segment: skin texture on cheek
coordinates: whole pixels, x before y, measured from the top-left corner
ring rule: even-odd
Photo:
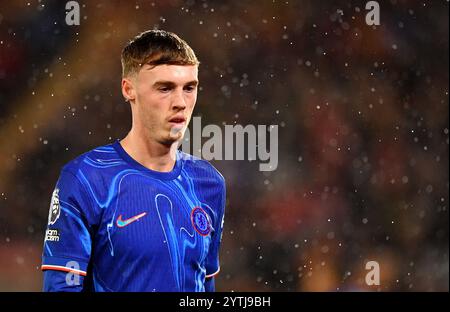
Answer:
[[[142,95],[138,93],[136,102],[137,106],[137,118],[139,119],[141,131],[144,131],[143,135],[149,139],[163,144],[168,144],[167,140],[169,139],[168,135],[164,133],[164,129],[163,124],[164,117],[161,110],[156,108],[158,104],[153,102],[150,96],[144,94]]]
[[[135,102],[134,119],[136,130],[148,140],[166,145],[171,145],[176,141],[181,140],[190,119],[197,97],[197,90],[190,92],[185,91],[184,87],[186,83],[197,80],[197,69],[189,66],[171,66],[169,67],[157,67],[150,72],[144,70],[139,73],[134,81],[136,95]],[[177,84],[177,88],[166,93],[162,92],[152,86],[157,81],[172,81]],[[184,126],[169,124],[168,119],[180,114],[187,120]]]
[[[160,98],[157,96],[150,94],[138,94],[136,103],[137,109],[136,113],[139,120],[140,130],[144,132],[141,134],[150,140],[166,145],[170,145],[174,142],[181,139],[185,129],[181,132],[173,130],[167,122],[167,118],[175,113],[170,111],[170,105],[169,100]]]

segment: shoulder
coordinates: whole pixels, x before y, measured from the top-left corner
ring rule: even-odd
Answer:
[[[214,167],[211,163],[206,160],[197,157],[190,154],[185,153],[179,150],[180,159],[181,158],[184,164],[184,168],[194,173],[195,175],[200,176],[207,178],[213,179],[217,183],[225,187],[225,179],[218,169]]]
[[[107,145],[99,146],[88,151],[78,156],[67,163],[62,167],[61,172],[63,173],[65,172],[70,173],[75,176],[79,176],[80,173],[87,174],[98,171],[109,167],[116,162],[122,162],[112,144]]]
[[[100,146],[90,150],[76,157],[64,165],[61,170],[55,189],[57,198],[75,207],[76,211],[84,215],[90,224],[94,224],[99,221],[100,211],[95,200],[101,197],[107,192],[106,182],[110,170],[102,170],[119,160],[113,146],[109,143],[108,145]]]

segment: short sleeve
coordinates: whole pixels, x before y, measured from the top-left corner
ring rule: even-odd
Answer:
[[[89,199],[86,189],[73,172],[66,170],[62,170],[52,195],[51,200],[47,226],[45,234],[41,269],[76,273],[82,276],[86,275],[88,265],[91,253],[91,225],[89,221],[89,213],[91,205]]]
[[[226,189],[225,182],[226,181],[222,180],[222,188],[221,197],[218,205],[219,207],[217,216],[214,221],[213,228],[214,226],[214,230],[212,233],[212,240],[206,260],[205,269],[206,267],[206,278],[211,278],[218,274],[220,270],[219,253],[222,238],[223,230],[224,218],[226,199]]]

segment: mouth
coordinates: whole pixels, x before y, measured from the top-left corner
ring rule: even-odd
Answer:
[[[169,123],[173,125],[171,126],[183,126],[186,122],[186,118],[183,116],[175,116],[170,119],[169,118]]]

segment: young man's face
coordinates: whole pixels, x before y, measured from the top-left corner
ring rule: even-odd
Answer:
[[[166,145],[170,145],[176,141],[181,140],[189,122],[197,99],[198,75],[198,65],[161,65],[154,67],[145,64],[138,73],[132,78],[122,80],[122,91],[126,94],[131,94],[130,100],[132,105],[133,123],[139,123],[138,128],[143,131],[146,138]],[[128,90],[123,90],[130,87],[132,87]],[[128,82],[131,86],[126,86]]]

